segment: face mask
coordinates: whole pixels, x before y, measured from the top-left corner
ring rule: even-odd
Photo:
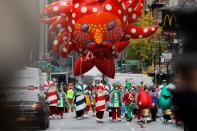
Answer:
[[[190,130],[191,131],[197,131],[197,92],[191,91],[176,91],[174,92],[173,93],[173,97],[174,103],[177,108],[177,110],[176,112],[178,116],[182,119],[184,123]],[[187,89],[189,88],[184,88]]]

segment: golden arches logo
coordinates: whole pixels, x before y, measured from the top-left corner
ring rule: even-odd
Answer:
[[[165,15],[164,20],[164,25],[162,26],[166,26],[166,20],[168,20],[169,24],[169,26],[172,26],[172,22],[174,21],[172,21],[174,17],[175,22],[176,20],[177,22],[175,15],[170,15],[172,16],[168,15]]]

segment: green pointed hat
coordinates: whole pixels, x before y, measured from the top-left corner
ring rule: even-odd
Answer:
[[[126,89],[131,89],[131,83],[127,81],[126,84]]]

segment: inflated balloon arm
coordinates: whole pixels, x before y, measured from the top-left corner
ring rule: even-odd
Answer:
[[[128,21],[129,23],[133,23],[138,20],[138,19],[141,15],[143,11],[143,4],[144,0],[135,0],[131,1],[128,1],[127,8],[127,10],[126,10],[129,17],[128,16]]]
[[[39,20],[41,23],[50,24],[54,23],[58,18],[60,16],[55,16],[50,18],[41,16],[39,19]]]
[[[62,29],[59,33],[55,38],[53,42],[53,50],[56,54],[57,53],[60,46],[60,45],[64,43],[64,44],[68,44],[71,43],[71,35],[66,29]]]
[[[158,25],[156,25],[149,27],[142,27],[136,26],[132,24],[129,24],[125,33],[125,37],[128,39],[133,38],[143,38],[148,37],[155,33],[158,28]]]
[[[68,57],[68,55],[72,52],[70,51],[74,50],[74,44],[71,42],[67,42],[69,43],[65,43],[64,46],[61,51],[61,56],[64,58]]]
[[[57,16],[65,16],[71,14],[73,10],[72,11],[73,6],[72,4],[72,0],[64,0],[62,1],[56,1],[46,6],[42,12],[42,14],[48,16],[48,17]]]
[[[129,44],[129,42],[127,41],[119,41],[121,42],[117,42],[115,45],[116,52],[120,53],[120,52],[126,48]]]
[[[129,44],[129,42],[127,41],[119,41],[121,42],[117,42],[113,47],[112,45],[112,52],[113,58],[117,58],[120,52],[126,48]]]
[[[41,18],[40,20],[41,22],[46,24],[50,24],[49,31],[49,35],[56,33],[56,31],[60,30],[60,31],[64,29],[65,29],[69,32],[70,32],[69,28],[66,28],[64,27],[71,26],[71,21],[70,21],[68,16],[57,16],[59,17],[45,18]]]

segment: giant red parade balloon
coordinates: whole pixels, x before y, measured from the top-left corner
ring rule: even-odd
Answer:
[[[140,17],[143,9],[143,0],[61,0],[52,3],[46,7],[43,11],[43,15],[42,22],[50,25],[49,29],[49,33],[51,36],[55,36],[53,44],[53,50],[56,54],[62,46],[61,52],[61,57],[67,57],[73,49],[78,52],[78,58],[76,61],[74,68],[74,74],[77,76],[82,74],[88,71],[95,66],[105,75],[109,77],[114,78],[115,70],[114,64],[114,60],[123,49],[128,46],[129,42],[127,41],[131,38],[142,38],[147,37],[151,35],[157,30],[158,26],[154,25],[150,27],[139,27],[132,24]]]

